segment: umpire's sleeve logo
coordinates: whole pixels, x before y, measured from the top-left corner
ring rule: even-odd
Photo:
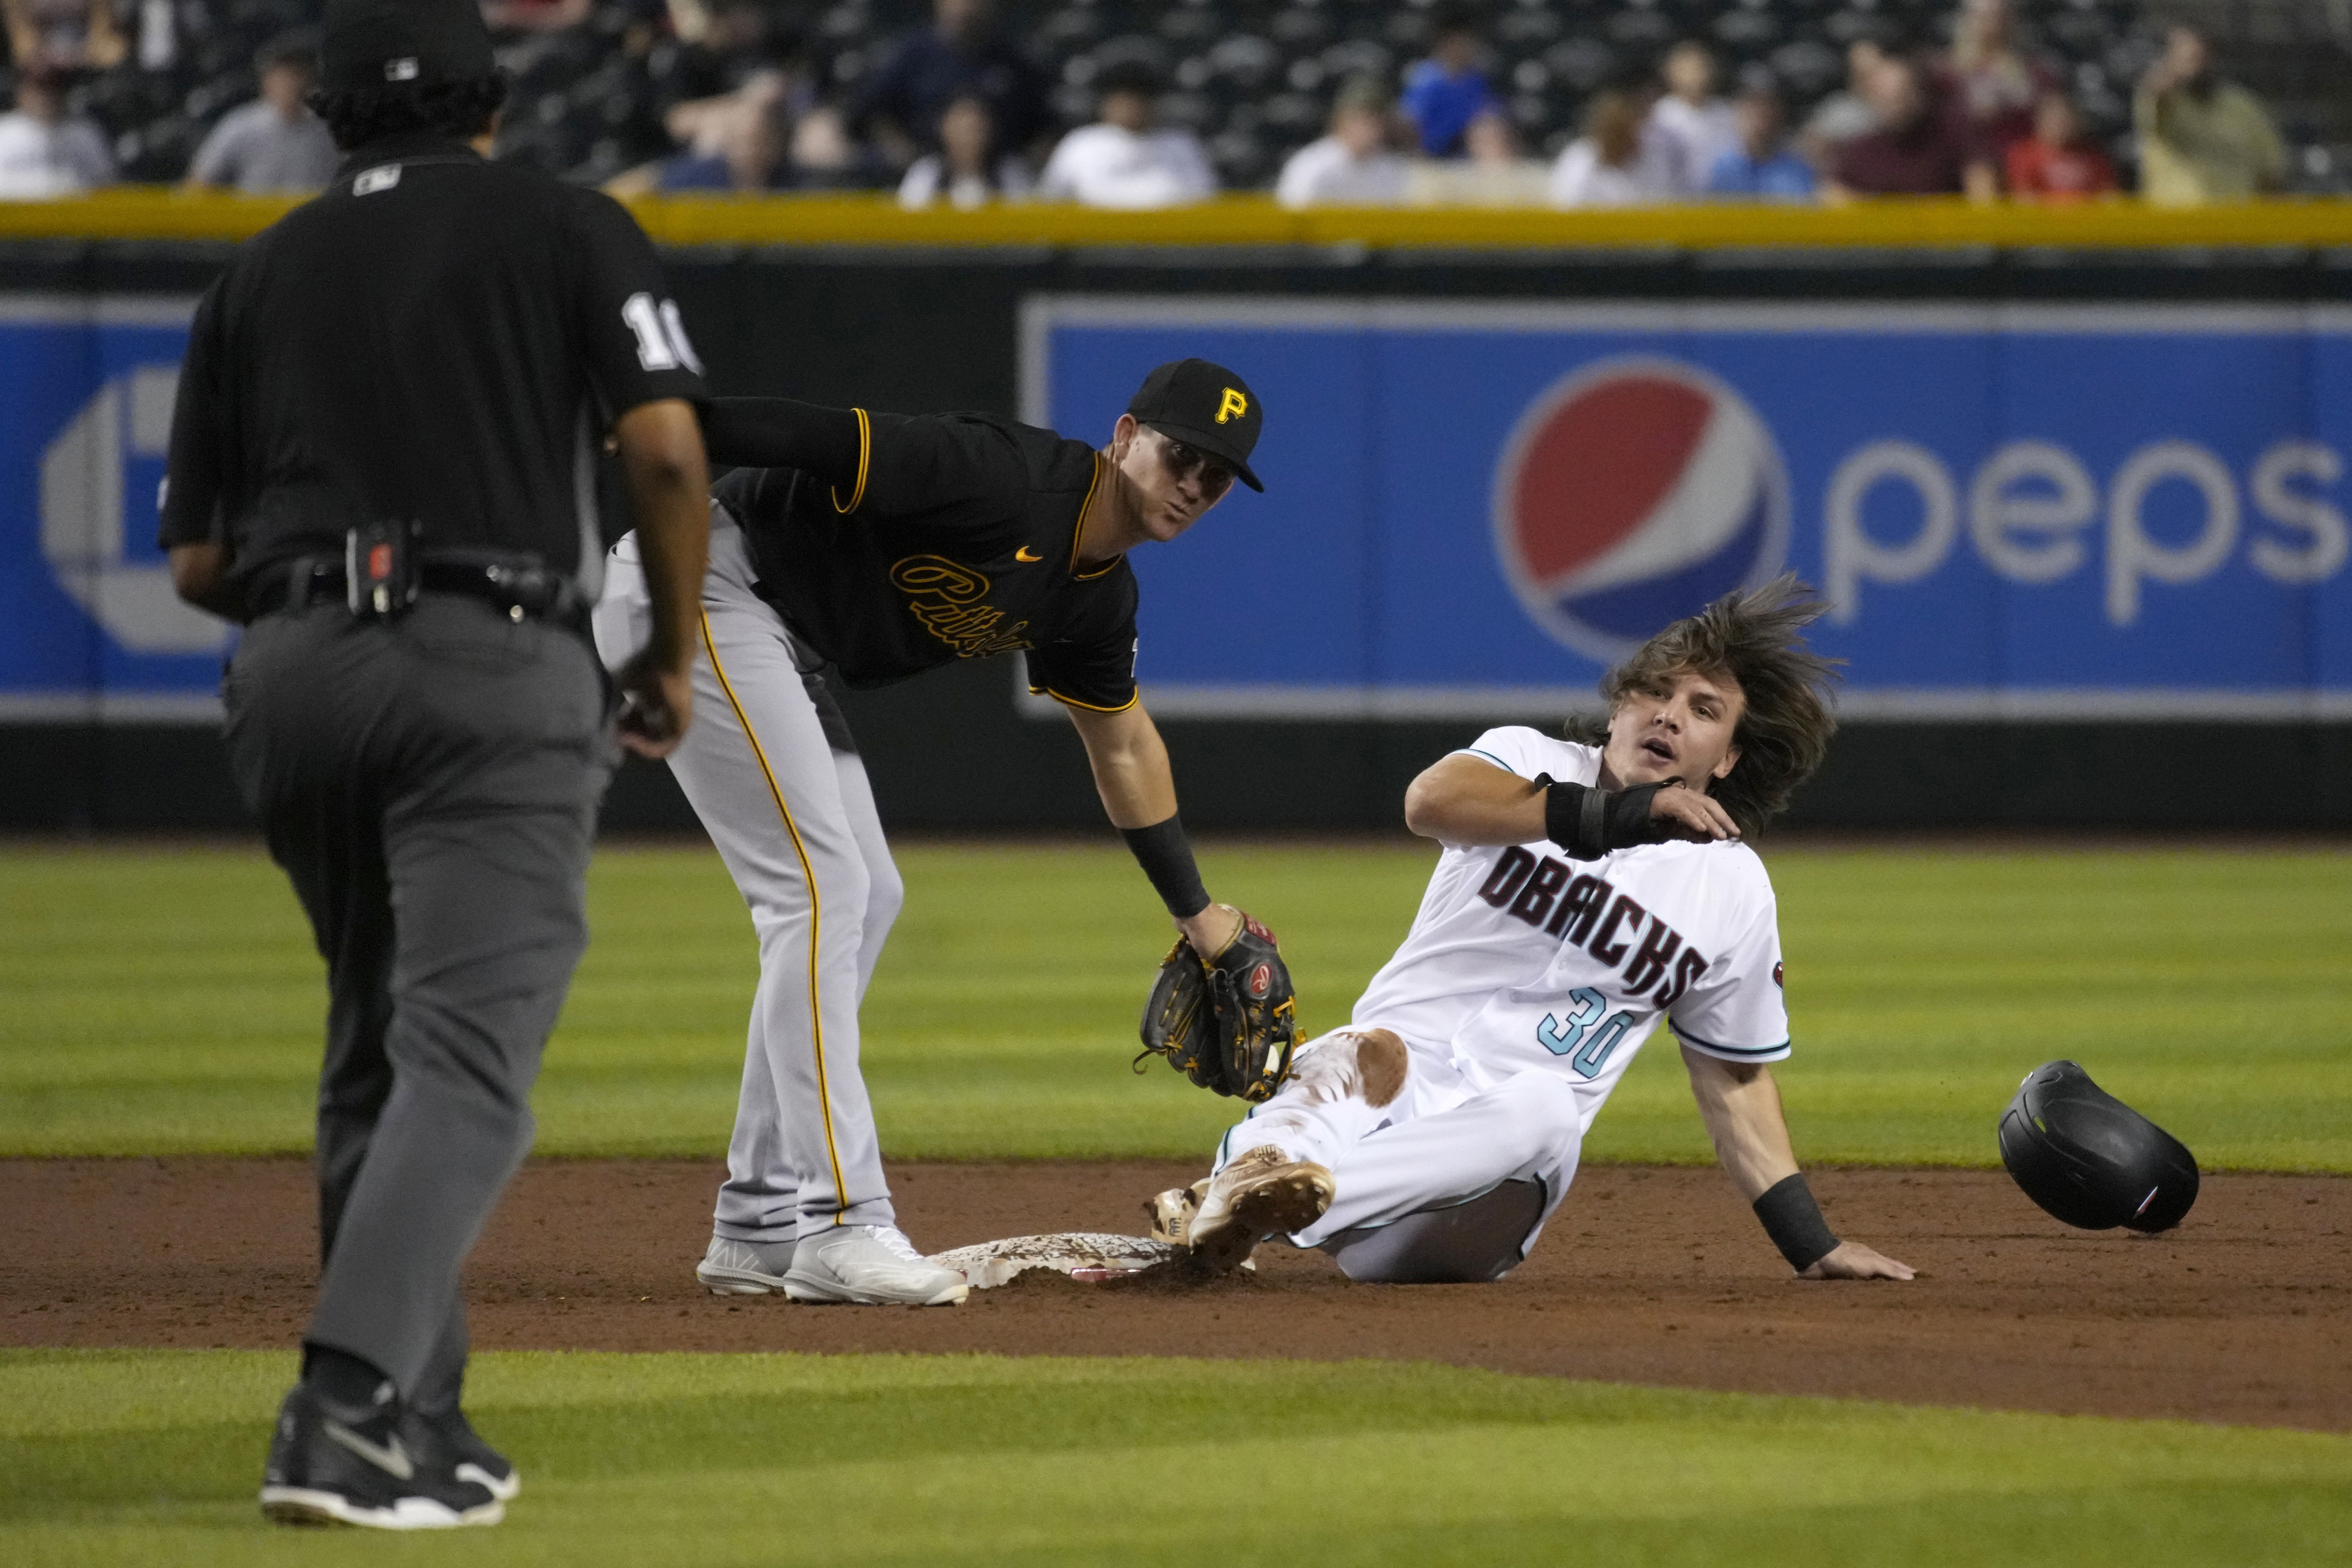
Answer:
[[[1245,417],[1248,413],[1248,401],[1246,395],[1237,388],[1224,387],[1220,406],[1215,417],[1215,423],[1222,425],[1233,419]]]

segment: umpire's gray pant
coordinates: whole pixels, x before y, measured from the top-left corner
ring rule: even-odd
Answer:
[[[583,902],[596,805],[614,762],[600,670],[583,638],[470,599],[426,595],[397,624],[360,623],[331,604],[264,617],[246,631],[225,683],[229,752],[239,786],[309,916],[327,967],[331,1001],[316,1131],[324,1272],[306,1340],[372,1361],[419,1407],[437,1410],[456,1402],[467,1352],[458,1268],[532,1138],[528,1092],[587,937]]]

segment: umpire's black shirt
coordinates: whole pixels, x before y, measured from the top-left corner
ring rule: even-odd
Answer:
[[[163,546],[220,541],[229,548],[231,578],[245,585],[299,555],[340,554],[347,529],[374,521],[416,521],[424,547],[524,552],[569,574],[604,548],[594,506],[594,455],[610,420],[647,401],[703,396],[702,380],[648,239],[614,201],[522,168],[489,163],[455,140],[421,132],[382,139],[352,154],[329,190],[247,242],[197,308],[178,392],[160,532]]]
[[[956,659],[1024,650],[1031,689],[1081,707],[1117,711],[1135,703],[1137,583],[1124,555],[1090,568],[1079,562],[1087,506],[1108,479],[1108,459],[1086,444],[1041,428],[976,414],[913,416],[818,407],[781,399],[718,399],[704,409],[706,441],[714,462],[749,463],[714,486],[714,496],[745,531],[761,593],[797,635],[855,687],[879,686]]]

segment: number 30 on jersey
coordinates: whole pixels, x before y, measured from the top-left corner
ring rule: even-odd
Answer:
[[[1581,1077],[1591,1079],[1601,1070],[1614,1048],[1633,1026],[1633,1011],[1623,1009],[1603,1020],[1608,1002],[1600,991],[1588,987],[1577,987],[1569,994],[1579,1007],[1563,1025],[1556,1016],[1548,1013],[1536,1029],[1538,1041],[1554,1055],[1571,1058],[1570,1066]]]

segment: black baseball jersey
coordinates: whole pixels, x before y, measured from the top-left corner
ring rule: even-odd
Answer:
[[[701,399],[704,383],[648,239],[612,199],[516,166],[488,163],[461,142],[421,133],[376,141],[349,161],[328,191],[246,243],[198,307],[179,386],[161,527],[163,546],[217,541],[230,547],[232,577],[244,583],[299,555],[339,552],[350,527],[387,520],[420,523],[423,546],[535,553],[547,566],[571,574],[604,547],[595,503],[595,459],[605,426],[627,409],[661,398]]]
[[[1023,650],[1031,689],[1084,708],[1115,712],[1135,703],[1137,582],[1124,556],[1088,570],[1079,564],[1081,520],[1107,473],[1109,460],[1085,443],[1040,428],[975,414],[911,416],[856,411],[855,464],[845,449],[832,477],[800,468],[743,468],[720,479],[713,494],[745,530],[763,594],[803,642],[834,664],[851,687],[885,685],[952,660]],[[736,410],[780,400],[722,400]],[[714,438],[713,460],[728,460],[727,446]],[[790,405],[836,421],[848,416]]]

